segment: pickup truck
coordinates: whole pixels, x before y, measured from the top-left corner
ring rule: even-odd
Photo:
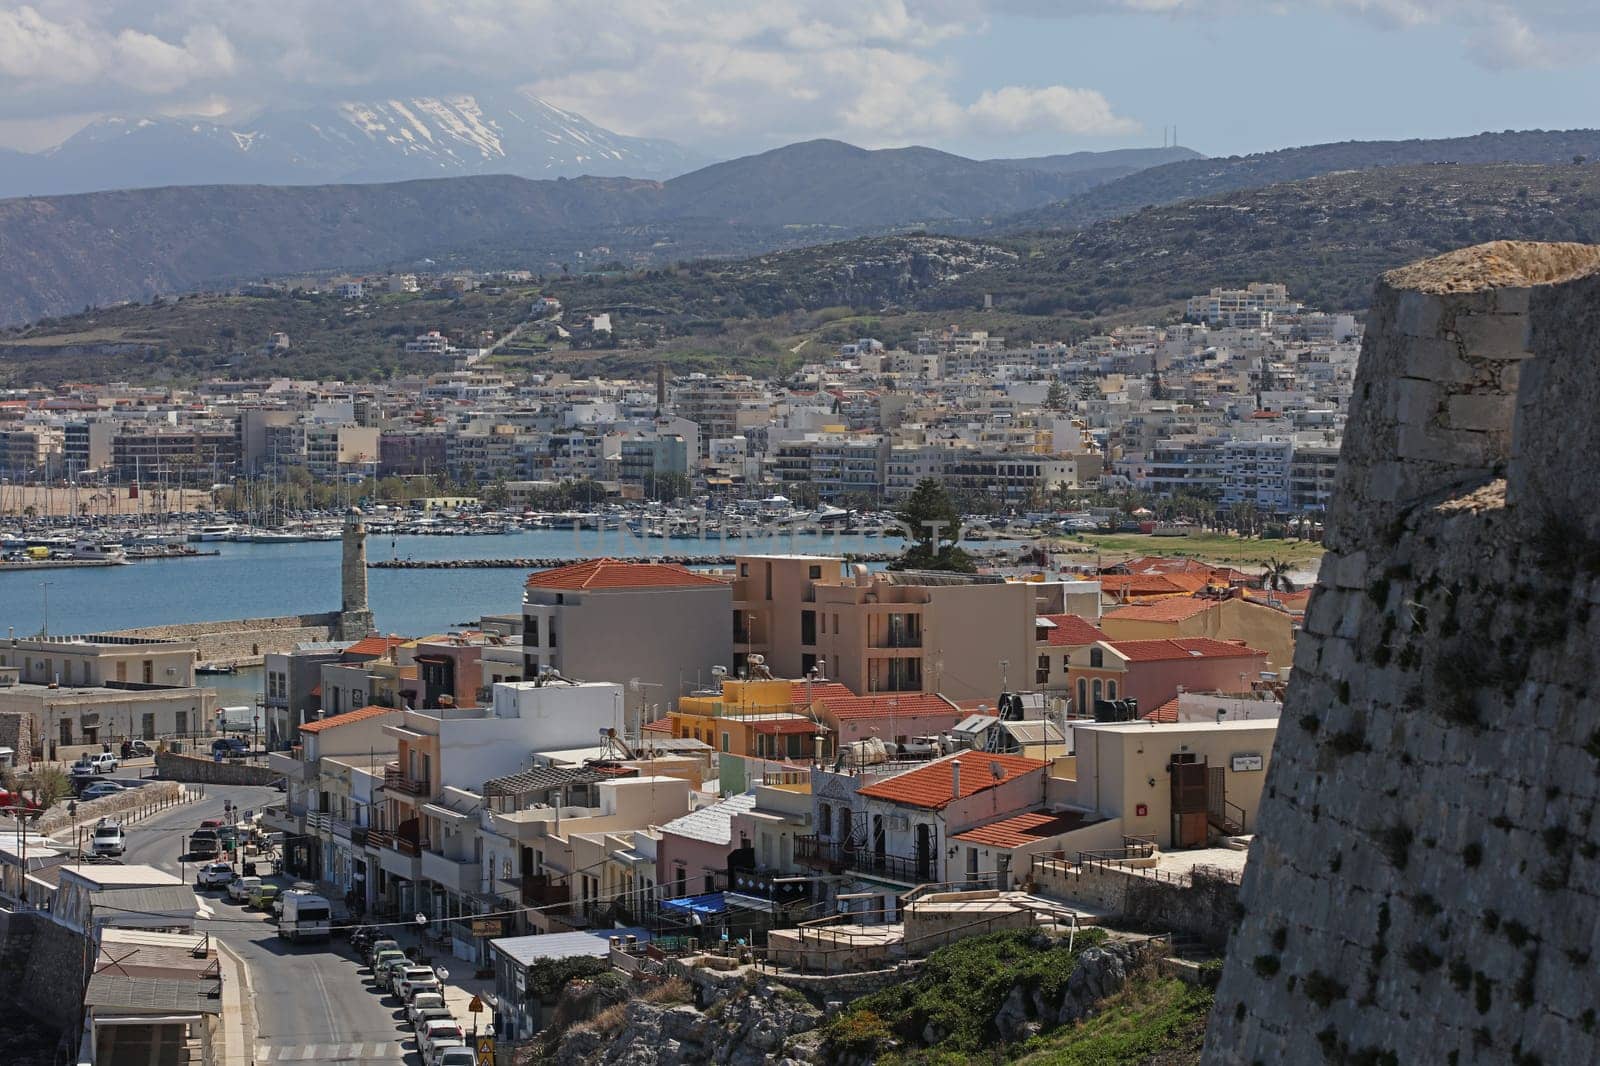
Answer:
[[[221,845],[217,830],[209,828],[199,828],[189,837],[189,855],[201,859],[211,859],[221,854]]]

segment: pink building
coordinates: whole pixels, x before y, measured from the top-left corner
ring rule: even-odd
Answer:
[[[754,793],[743,793],[674,819],[660,827],[661,837],[657,846],[657,882],[664,900],[714,892],[725,887],[729,853],[745,843],[734,839],[733,821],[735,816],[751,811],[757,802]]]
[[[1122,663],[1124,674],[1121,690],[1123,697],[1137,699],[1140,710],[1155,709],[1175,697],[1180,689],[1219,692],[1247,692],[1268,668],[1266,652],[1237,643],[1206,638],[1178,638],[1159,640],[1107,641],[1111,656]]]
[[[867,696],[825,694],[815,698],[814,707],[821,721],[832,728],[840,744],[877,737],[887,743],[905,744],[909,739],[948,731],[967,714],[960,707],[944,696],[931,693],[898,693]]]

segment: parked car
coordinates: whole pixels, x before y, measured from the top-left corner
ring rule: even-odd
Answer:
[[[461,1038],[441,1037],[429,1044],[424,1056],[424,1063],[428,1066],[440,1066],[443,1060],[443,1055],[450,1051],[467,1049],[464,1033]]]
[[[119,823],[102,821],[94,827],[91,843],[91,851],[93,855],[120,856],[126,852],[126,835]]]
[[[413,1030],[419,1035],[426,1027],[429,1022],[438,1021],[455,1021],[452,1012],[446,1007],[429,1007],[417,1012],[412,1024]]]
[[[119,765],[119,760],[115,754],[108,752],[103,752],[86,756],[95,774],[102,774],[115,771]]]
[[[226,889],[228,897],[233,902],[247,904],[254,893],[263,883],[261,877],[251,876],[239,876],[227,884]]]
[[[370,967],[374,982],[381,988],[386,986],[385,971],[391,963],[407,964],[410,960],[396,947],[379,950],[373,957]]]
[[[280,890],[278,886],[270,883],[262,883],[252,892],[246,906],[251,909],[261,910],[271,913],[280,896]]]
[[[420,991],[412,998],[407,1006],[407,1018],[414,1029],[419,1023],[420,1012],[427,1010],[433,1010],[446,1009],[446,1017],[448,1014],[443,995],[436,991]]]
[[[144,740],[124,740],[121,745],[121,759],[144,758],[151,757],[155,752]]]
[[[440,1021],[436,1020],[427,1022],[424,1028],[418,1031],[417,1040],[418,1051],[421,1051],[425,1062],[431,1057],[435,1045],[442,1041],[453,1041],[464,1046],[465,1034],[461,1026],[455,1021]]]
[[[238,876],[227,862],[211,862],[203,865],[197,870],[195,884],[197,889],[214,888],[224,888]]]
[[[242,757],[249,754],[250,748],[248,741],[239,737],[225,737],[215,739],[210,747],[214,757],[219,754],[226,758]]]
[[[407,967],[397,974],[392,982],[395,996],[403,1002],[409,1002],[412,996],[420,992],[438,992],[442,986],[431,967],[423,966]]]
[[[479,1060],[475,1051],[466,1045],[445,1047],[441,1045],[441,1049],[436,1056],[433,1066],[479,1066]]]
[[[387,957],[381,960],[374,970],[375,983],[380,991],[385,992],[392,991],[393,978],[396,972],[404,969],[412,965],[412,961],[401,952],[397,957]]]
[[[370,967],[375,967],[380,954],[387,951],[400,952],[400,945],[395,939],[379,938],[370,941],[363,953],[363,961]]]
[[[87,802],[119,794],[127,790],[125,786],[112,781],[100,781],[89,785],[81,792],[79,798]]]

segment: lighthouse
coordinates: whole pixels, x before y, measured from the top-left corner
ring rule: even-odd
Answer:
[[[342,598],[339,627],[339,639],[358,640],[373,633],[376,627],[368,602],[366,534],[362,510],[353,506],[346,514],[342,531],[342,559],[341,576]]]

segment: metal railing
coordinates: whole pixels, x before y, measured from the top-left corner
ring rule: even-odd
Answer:
[[[925,882],[937,875],[937,857],[931,854],[921,857],[900,856],[877,851],[854,840],[843,842],[824,841],[814,834],[795,838],[795,860],[812,866],[874,874],[911,884]]]
[[[396,764],[389,764],[384,771],[384,788],[391,790],[421,797],[430,795],[429,781],[410,777]]]

